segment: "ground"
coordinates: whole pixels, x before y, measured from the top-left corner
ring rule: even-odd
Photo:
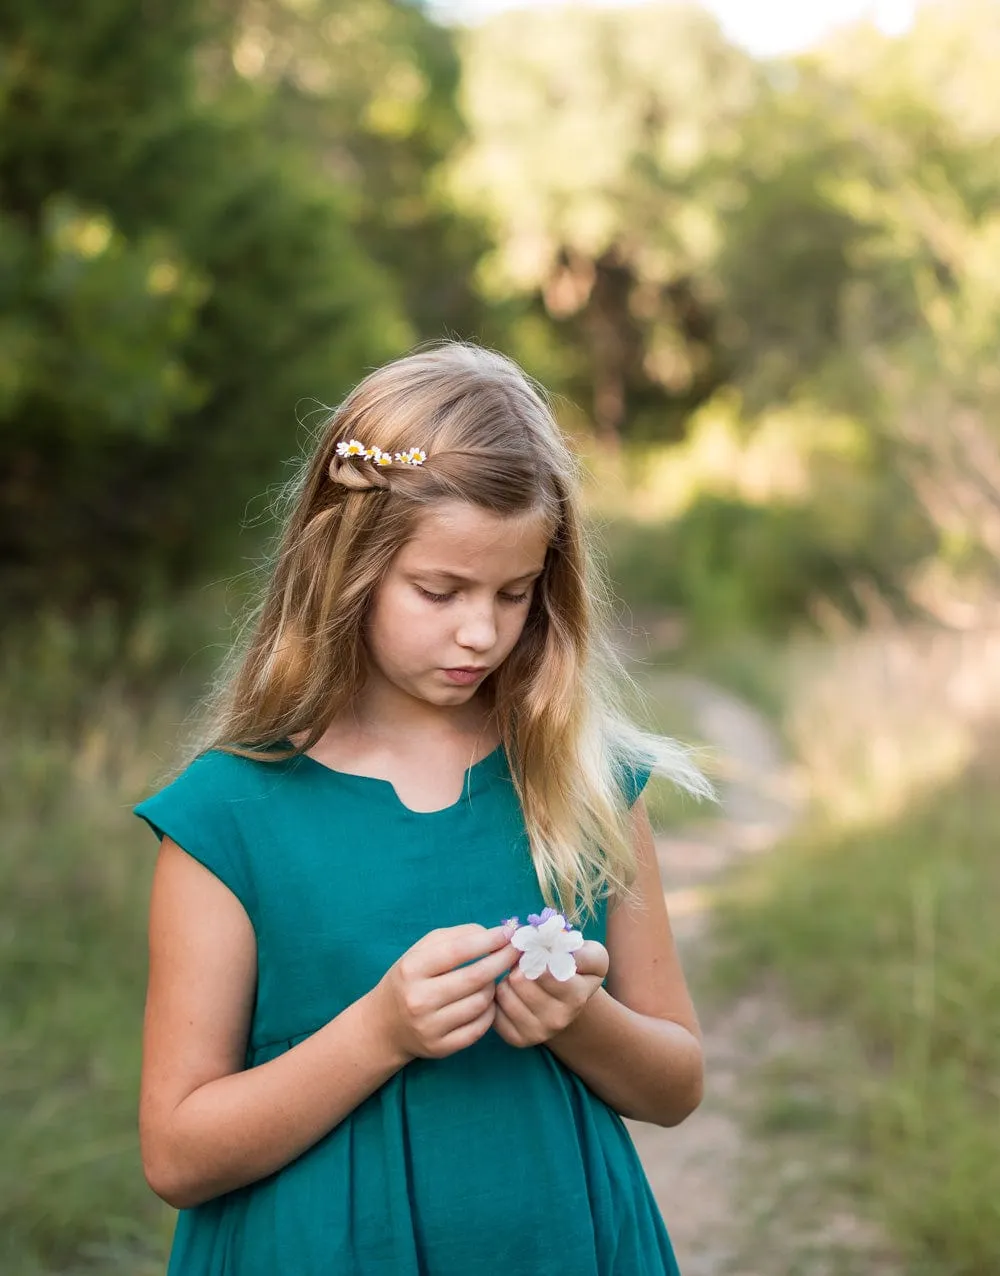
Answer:
[[[900,1270],[854,1189],[849,1155],[830,1131],[829,1113],[810,1089],[811,1062],[830,1049],[832,1028],[793,1018],[776,989],[762,986],[732,1002],[709,993],[713,940],[710,888],[744,855],[764,853],[795,824],[800,806],[793,773],[769,724],[749,706],[703,679],[659,674],[657,697],[672,696],[700,739],[709,744],[722,798],[714,816],[707,814],[682,833],[658,838],[657,848],[666,897],[677,941],[702,1017],[706,1055],[706,1095],[700,1110],[675,1130],[628,1123],[672,1237],[683,1276],[892,1276]]]

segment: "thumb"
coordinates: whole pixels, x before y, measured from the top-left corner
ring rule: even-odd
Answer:
[[[603,979],[609,968],[609,955],[605,947],[597,941],[585,941],[583,945],[573,953],[577,968],[578,974],[596,975]]]

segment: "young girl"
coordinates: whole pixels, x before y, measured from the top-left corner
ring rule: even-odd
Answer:
[[[448,344],[401,359],[369,375],[330,418],[297,489],[253,634],[215,698],[206,747],[172,784],[135,808],[162,840],[153,884],[140,1123],[145,1172],[153,1190],[180,1210],[170,1276],[465,1276],[478,1270],[530,1276],[549,1266],[569,1276],[659,1276],[677,1271],[667,1234],[621,1116],[671,1126],[697,1107],[703,1078],[699,1031],[669,929],[649,825],[638,796],[652,768],[695,791],[706,787],[678,745],[637,732],[613,708],[605,685],[573,463],[545,401],[509,360],[468,345]],[[568,968],[563,922],[519,934],[549,936],[522,970],[508,918],[538,913],[545,901],[585,935]]]

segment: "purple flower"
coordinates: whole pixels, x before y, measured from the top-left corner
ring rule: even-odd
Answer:
[[[545,907],[541,914],[529,914],[527,918],[527,923],[532,926],[539,927],[552,918],[557,916],[563,919],[563,929],[567,931],[572,930],[572,926],[563,916],[558,910],[550,907]]]

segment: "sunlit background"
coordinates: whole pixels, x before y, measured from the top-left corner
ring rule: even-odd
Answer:
[[[869,22],[885,35],[898,36],[907,32],[912,24],[918,0],[814,0],[807,4],[792,0],[706,0],[701,6],[716,18],[727,38],[757,57],[771,57],[799,53],[820,42],[836,30],[861,21]],[[503,0],[440,0],[428,8],[441,21],[463,25],[477,24],[502,11],[528,7]],[[549,0],[541,0],[530,8],[560,7]]]
[[[689,738],[699,729],[660,674],[735,693],[781,740],[797,775],[804,815],[786,843],[729,877],[718,914],[721,953],[699,985],[724,1005],[763,978],[827,1040],[849,1043],[849,1062],[812,1079],[807,1118],[777,1080],[785,1123],[812,1123],[803,1179],[846,1162],[837,1187],[866,1206],[903,1274],[993,1276],[1000,1252],[1000,1006],[995,915],[1000,892],[1000,736],[1000,4],[992,0],[535,6],[448,0],[427,8],[400,0],[79,0],[71,20],[38,0],[10,0],[0,17],[0,529],[3,805],[0,827],[0,1271],[11,1276],[147,1276],[162,1269],[172,1218],[143,1185],[134,1137],[151,845],[128,809],[170,770],[197,702],[256,586],[276,498],[315,422],[367,369],[429,337],[468,336],[505,350],[550,387],[587,465],[589,513],[621,603],[617,636],[651,693],[650,719]],[[809,1258],[759,1276],[833,1272],[818,1232]],[[661,830],[694,816],[661,791],[650,799]]]

